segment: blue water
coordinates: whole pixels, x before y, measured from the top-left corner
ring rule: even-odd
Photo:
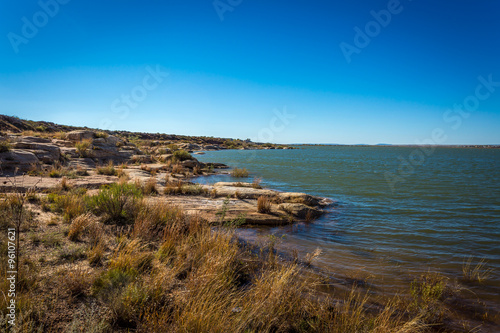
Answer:
[[[296,249],[303,255],[319,247],[323,252],[316,263],[334,274],[374,279],[375,285],[398,288],[421,271],[437,270],[453,278],[461,278],[463,261],[473,256],[473,264],[484,258],[493,271],[485,287],[477,292],[492,300],[498,300],[500,286],[500,149],[440,148],[425,152],[417,148],[399,147],[302,146],[295,150],[262,150],[254,151],[232,150],[212,152],[196,156],[201,162],[218,162],[247,169],[251,172],[250,181],[255,177],[262,177],[264,186],[280,190],[303,192],[330,198],[335,202],[330,213],[312,223],[272,228],[247,228],[240,231],[243,236],[256,239],[271,233],[284,236],[281,246]],[[229,176],[219,176],[199,181],[211,182],[228,180]]]

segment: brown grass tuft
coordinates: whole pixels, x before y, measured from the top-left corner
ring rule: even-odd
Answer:
[[[259,213],[268,214],[271,212],[271,202],[267,196],[259,196],[257,203],[257,209]]]

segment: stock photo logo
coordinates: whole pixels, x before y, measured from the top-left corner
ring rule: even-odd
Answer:
[[[436,145],[445,144],[448,138],[445,129],[439,127],[432,130],[430,138],[416,141],[417,148],[413,149],[407,158],[400,155],[398,158],[399,164],[396,173],[386,171],[384,176],[391,191],[394,195],[397,183],[404,183],[406,179],[416,173],[416,167],[420,167],[425,163],[427,158],[431,157],[435,153]],[[476,79],[480,82],[476,87],[473,94],[466,96],[461,103],[455,103],[452,109],[447,109],[442,116],[443,121],[455,131],[459,129],[463,124],[463,120],[469,118],[471,114],[479,109],[481,103],[489,99],[500,85],[500,81],[493,81],[493,74],[489,74],[487,78],[480,76]]]
[[[47,25],[51,19],[55,17],[60,11],[61,6],[67,4],[72,0],[51,0],[45,1],[41,0],[37,3],[41,10],[36,11],[30,18],[23,16],[21,19],[22,24],[19,34],[11,31],[6,35],[13,49],[16,54],[20,52],[19,46],[29,44],[29,41],[36,37],[41,29]]]
[[[130,114],[131,110],[136,108],[147,98],[149,93],[155,90],[165,79],[169,74],[159,64],[153,69],[150,65],[145,68],[147,74],[143,78],[141,83],[133,87],[128,94],[121,94],[121,96],[113,101],[110,107],[112,112],[115,114],[114,120],[110,118],[105,118],[100,121],[100,128],[108,130],[115,130],[115,119],[125,120]]]
[[[373,19],[369,21],[364,25],[363,29],[357,26],[356,25],[353,29],[355,33],[352,43],[348,43],[344,41],[339,44],[340,49],[348,65],[352,62],[352,56],[355,54],[360,54],[363,49],[369,46],[369,45],[373,39],[380,35],[384,28],[387,28],[392,21],[394,17],[402,13],[404,9],[404,7],[399,0],[390,0],[387,4],[386,8],[378,11],[372,10],[371,9],[370,14]],[[410,2],[413,0],[406,0]]]
[[[236,7],[240,5],[243,1],[244,0],[216,0],[212,3],[214,9],[219,17],[220,21],[224,21],[224,16],[226,12],[233,12]]]

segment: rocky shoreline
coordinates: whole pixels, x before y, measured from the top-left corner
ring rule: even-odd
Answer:
[[[9,147],[0,153],[0,166],[2,170],[0,192],[25,191],[36,186],[38,191],[47,193],[59,187],[63,181],[67,186],[97,191],[101,186],[119,182],[136,183],[142,185],[149,183],[153,185],[157,194],[148,198],[149,201],[173,204],[183,209],[189,214],[197,214],[210,223],[223,223],[239,219],[241,224],[270,225],[278,225],[302,221],[310,221],[322,215],[331,201],[303,193],[281,192],[262,188],[257,184],[241,182],[225,183],[221,182],[211,185],[197,185],[190,181],[191,177],[227,173],[227,165],[212,163],[202,163],[195,159],[189,152],[203,153],[203,150],[218,150],[226,148],[212,144],[177,143],[154,141],[143,141],[141,146],[127,139],[88,130],[75,130],[52,137],[27,136],[14,133],[5,135],[2,140],[9,143]],[[269,202],[267,209],[259,211],[258,202],[259,198],[264,198]],[[107,167],[113,172],[101,172]],[[225,209],[223,219],[219,212]]]

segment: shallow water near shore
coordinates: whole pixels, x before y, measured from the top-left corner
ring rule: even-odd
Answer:
[[[334,276],[368,280],[373,290],[380,290],[388,294],[400,292],[418,274],[430,271],[438,271],[451,278],[461,279],[464,261],[472,257],[473,264],[484,258],[487,268],[494,269],[484,284],[467,286],[477,297],[497,310],[500,306],[500,149],[437,148],[429,155],[414,153],[419,148],[405,147],[300,146],[297,150],[263,150],[253,151],[233,150],[210,152],[196,156],[200,161],[225,163],[232,167],[246,167],[251,173],[248,182],[255,176],[263,178],[262,185],[279,190],[302,192],[330,198],[334,201],[330,213],[311,223],[269,228],[242,228],[238,233],[244,238],[256,240],[263,239],[271,233],[283,237],[280,246],[284,249],[298,249],[300,257],[319,248],[324,252],[314,263]],[[229,175],[218,175],[213,177],[197,178],[198,182],[232,181]],[[421,159],[410,168],[402,161],[418,155]],[[391,187],[391,178],[387,179],[387,171],[402,178]]]

